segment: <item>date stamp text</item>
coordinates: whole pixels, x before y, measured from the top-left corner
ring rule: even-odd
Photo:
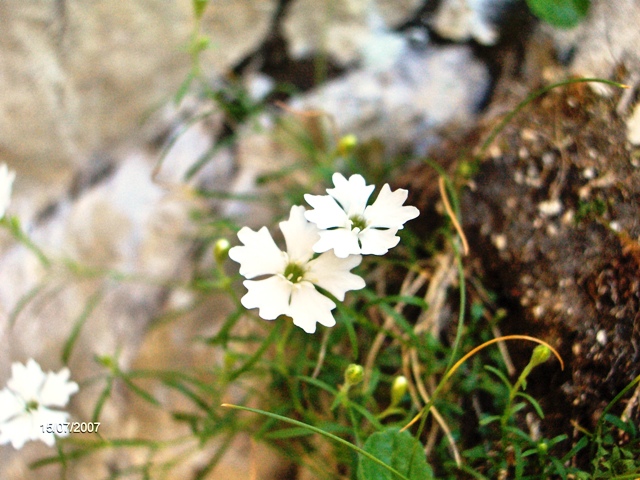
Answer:
[[[57,423],[41,424],[40,427],[43,433],[49,433],[63,435],[67,435],[73,433],[97,433],[101,423],[99,422],[69,422],[65,423]]]

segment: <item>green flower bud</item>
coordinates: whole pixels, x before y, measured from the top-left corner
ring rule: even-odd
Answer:
[[[399,376],[394,379],[391,388],[391,403],[389,408],[393,408],[397,406],[400,402],[405,394],[408,386],[408,382],[405,376]]]
[[[350,134],[344,136],[339,140],[337,150],[340,155],[346,155],[350,154],[357,145],[357,138],[354,134]]]
[[[545,456],[548,452],[548,446],[545,442],[541,442],[537,444],[537,447],[539,454]]]
[[[538,345],[533,351],[533,352],[529,363],[532,369],[539,365],[544,363],[550,358],[551,352],[549,348],[545,345]]]
[[[213,250],[214,257],[217,263],[220,264],[224,263],[228,257],[228,253],[231,247],[229,241],[225,238],[221,238],[216,241],[214,245]]]
[[[345,381],[345,385],[352,386],[356,385],[363,381],[364,375],[364,370],[362,366],[355,364],[350,364],[345,371],[344,377]]]
[[[193,0],[193,6],[195,15],[197,19],[201,18],[208,3],[208,0]]]

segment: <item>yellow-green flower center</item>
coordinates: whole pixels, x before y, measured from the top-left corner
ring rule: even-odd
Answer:
[[[305,269],[300,265],[294,262],[290,262],[286,267],[284,273],[285,278],[291,282],[296,283],[300,282],[303,278],[305,273]]]
[[[25,407],[27,412],[36,411],[39,406],[38,402],[34,400],[30,400],[32,401],[27,402]]]
[[[355,215],[349,218],[352,223],[352,230],[357,228],[361,231],[365,229],[368,226],[364,217],[360,215]]]

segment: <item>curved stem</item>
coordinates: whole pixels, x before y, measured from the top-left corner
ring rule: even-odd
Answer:
[[[492,344],[506,340],[527,340],[544,345],[551,350],[551,351],[558,359],[560,361],[561,367],[564,371],[564,363],[558,352],[550,345],[544,341],[537,338],[524,335],[509,335],[492,339],[476,347],[466,354],[449,369],[434,392],[429,402],[409,423],[402,428],[402,431],[408,429],[425,415],[428,414],[432,406],[437,395],[447,381],[466,360],[481,350]],[[640,375],[636,380],[640,381]]]

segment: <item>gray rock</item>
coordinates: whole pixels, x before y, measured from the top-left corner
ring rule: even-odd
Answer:
[[[0,17],[4,20],[0,33],[0,160],[9,163],[21,177],[32,176],[44,182],[61,182],[67,187],[77,166],[89,160],[93,153],[141,136],[139,126],[142,117],[172,96],[190,69],[190,58],[185,49],[194,27],[191,0],[146,0],[119,2],[100,0],[29,1],[7,0],[0,3]],[[202,57],[203,70],[213,75],[221,74],[258,45],[269,31],[277,0],[222,0],[210,3],[203,21],[203,32],[211,37],[211,47]]]
[[[432,28],[441,36],[457,42],[464,42],[470,40],[475,40],[482,45],[493,45],[500,39],[499,22],[505,10],[512,6],[518,0],[443,0],[433,16],[427,20]]]
[[[283,22],[283,29],[288,45],[290,55],[294,58],[303,58],[318,54],[326,54],[339,65],[347,65],[361,59],[361,52],[380,30],[392,28],[409,19],[423,3],[417,0],[297,0],[288,10]]]
[[[384,72],[363,70],[353,72],[331,82],[292,102],[292,107],[300,109],[317,109],[325,112],[334,119],[340,134],[355,133],[362,141],[378,138],[392,151],[414,145],[418,153],[423,153],[426,146],[434,140],[439,129],[454,125],[463,126],[472,120],[489,84],[490,78],[486,66],[474,57],[470,49],[465,46],[432,47],[424,51],[415,51],[407,47],[392,67]]]
[[[593,0],[587,18],[576,27],[570,30],[563,30],[553,29],[547,26],[543,27],[548,34],[554,39],[561,58],[569,59],[569,67],[574,75],[588,77],[610,78],[617,66],[624,66],[630,77],[637,77],[640,73],[640,55],[637,47],[640,43],[640,31],[637,26],[640,22],[640,3],[634,0],[621,0],[614,2],[599,0]],[[598,84],[592,84],[593,87],[598,88]]]

